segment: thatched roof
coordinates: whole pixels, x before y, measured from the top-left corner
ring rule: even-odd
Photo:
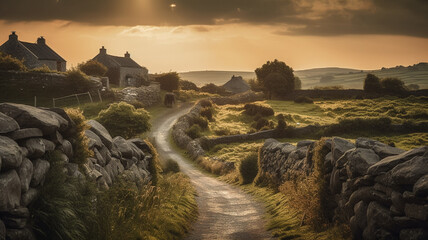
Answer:
[[[240,93],[245,92],[251,89],[248,83],[240,76],[235,76],[233,75],[231,79],[226,83],[222,86],[227,90],[234,93]]]

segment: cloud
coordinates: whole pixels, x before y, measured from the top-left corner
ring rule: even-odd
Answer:
[[[98,25],[133,26],[137,25],[154,26],[181,26],[194,25],[201,26],[237,23],[271,25],[279,27],[277,33],[291,35],[318,35],[371,34],[387,34],[412,36],[428,38],[428,1],[424,0],[286,0],[158,0],[16,0],[1,0],[0,5],[0,20],[13,21],[39,21],[62,20]],[[175,8],[171,8],[171,4],[175,4]]]

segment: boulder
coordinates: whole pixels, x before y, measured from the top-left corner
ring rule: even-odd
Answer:
[[[44,180],[46,175],[50,168],[50,164],[48,161],[40,159],[38,159],[33,162],[33,167],[34,171],[33,172],[33,176],[31,181],[31,185],[32,187],[36,187],[42,184]]]
[[[105,164],[108,164],[111,160],[112,157],[110,152],[103,144],[103,148],[102,146],[99,150],[99,152],[104,160],[105,160]]]
[[[41,157],[45,154],[46,150],[46,148],[45,144],[43,140],[45,139],[41,138],[30,138],[25,141],[24,146],[27,148],[28,152],[28,157],[31,158],[37,158]]]
[[[112,184],[111,176],[109,174],[104,168],[97,164],[95,164],[95,169],[101,173],[106,182],[108,186],[111,186]]]
[[[23,193],[28,191],[29,189],[33,173],[33,164],[29,159],[25,158],[22,163],[18,171],[19,179],[20,177],[21,186],[21,190]]]
[[[107,129],[98,122],[94,120],[89,120],[87,123],[89,124],[91,128],[89,129],[93,132],[97,135],[98,135],[104,145],[109,149],[111,149],[113,144],[113,140]]]
[[[347,203],[345,204],[350,207],[356,206],[354,205],[363,200],[366,204],[367,203],[374,201],[387,205],[391,204],[391,200],[384,194],[375,190],[371,187],[362,187],[352,193]]]
[[[392,169],[399,164],[411,159],[416,156],[423,156],[427,151],[428,153],[428,146],[424,146],[424,147],[413,149],[402,153],[398,155],[386,157],[373,165],[368,169],[368,174],[373,175],[378,175],[383,172],[386,172]]]
[[[92,131],[90,130],[85,130],[85,135],[89,140],[88,148],[91,149],[94,147],[100,148],[104,145],[100,137]]]
[[[19,129],[19,126],[17,122],[12,118],[0,112],[0,134],[10,133]]]
[[[428,232],[426,229],[420,228],[413,228],[411,229],[402,229],[399,234],[400,240],[424,240],[428,239]]]
[[[406,151],[395,147],[394,147],[384,144],[378,144],[373,147],[373,149],[379,156],[382,159],[386,157],[391,156],[397,155],[402,153]]]
[[[420,178],[428,173],[428,157],[417,156],[412,159],[397,165],[397,166],[392,169],[392,178],[396,185],[412,185],[416,183]]]
[[[72,159],[74,154],[73,149],[73,147],[71,143],[67,140],[63,140],[61,144],[58,146],[58,150],[62,151],[69,159]]]
[[[353,148],[355,148],[355,145],[348,141],[344,139],[337,137],[333,137],[332,140],[332,150],[333,164],[335,164],[338,159],[347,151]]]
[[[357,148],[358,149],[346,151],[347,158],[348,160],[346,164],[346,168],[348,175],[352,178],[353,178],[365,175],[369,167],[379,161],[379,158],[377,154],[372,150],[371,149]]]
[[[16,168],[20,166],[22,162],[23,154],[21,149],[16,142],[9,138],[8,137],[0,136],[0,148],[1,168],[3,171],[7,169]]]
[[[95,162],[101,165],[101,166],[105,166],[106,165],[106,161],[98,150],[99,149],[95,148],[93,150],[95,159],[98,160]]]
[[[396,210],[401,213],[404,213],[404,209],[405,203],[401,194],[402,193],[396,192],[398,191],[394,191],[391,193],[391,197],[392,205],[394,208]]]
[[[309,140],[302,140],[304,141],[300,141],[298,142],[296,147],[299,149],[300,148],[304,147],[309,146],[314,143],[315,143],[315,141]]]
[[[2,103],[0,106],[0,112],[4,113],[10,117],[14,118],[21,128],[39,128],[45,135],[49,135],[53,133],[57,130],[63,129],[67,128],[68,124],[67,120],[66,120],[59,115],[53,112],[44,110],[34,107],[26,105],[10,103]]]
[[[8,228],[21,229],[25,227],[27,222],[27,220],[30,216],[30,212],[29,212],[28,208],[23,207],[19,207],[5,212],[2,212],[2,217],[1,217],[4,223]]]
[[[417,219],[423,221],[427,221],[428,219],[428,203],[427,205],[423,205],[411,203],[406,203],[405,206],[404,211],[406,216],[412,218]]]
[[[28,188],[30,189],[26,192],[22,194],[21,199],[21,206],[22,206],[26,207],[36,199],[39,193],[37,189],[33,188]]]
[[[133,154],[133,151],[131,145],[128,143],[129,142],[122,137],[118,136],[114,138],[113,141],[116,146],[121,153],[123,158],[132,158]]]
[[[368,205],[363,201],[359,201],[354,207],[355,221],[359,228],[359,229],[364,230],[367,225],[367,209]]]
[[[395,222],[394,222],[390,213],[388,209],[387,209],[381,205],[374,201],[368,204],[367,211],[367,221],[372,222],[374,222],[376,225],[391,231],[395,230]]]
[[[57,130],[55,133],[50,135],[49,138],[49,139],[57,145],[57,144],[61,144],[62,143],[64,139],[62,135]]]
[[[144,152],[151,153],[151,149],[150,148],[147,144],[146,142],[139,138],[136,138],[128,140],[129,141],[136,145],[138,148]]]
[[[427,174],[418,179],[418,181],[414,184],[413,191],[414,192],[416,196],[420,197],[424,197],[428,196],[428,174]]]
[[[15,131],[8,134],[6,135],[10,138],[14,140],[18,140],[30,138],[41,137],[43,136],[43,134],[41,130],[37,128],[23,128],[25,129],[20,129]]]
[[[19,177],[16,171],[14,170],[10,170],[8,171],[0,174],[0,212],[3,211],[7,211],[14,208],[18,207],[20,205],[21,195],[21,185]]]

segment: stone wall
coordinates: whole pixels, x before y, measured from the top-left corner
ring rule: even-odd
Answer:
[[[428,146],[406,151],[366,138],[358,138],[354,144],[341,138],[335,137],[326,141],[324,147],[329,151],[322,160],[326,173],[325,177],[329,185],[330,194],[335,200],[334,216],[336,220],[342,220],[349,224],[353,234],[353,239],[428,239]],[[298,178],[309,174],[313,169],[313,155],[314,141],[300,141],[297,146],[287,143],[280,143],[273,139],[267,139],[261,149],[260,162],[262,172],[271,175],[279,182]]]
[[[282,99],[287,100],[293,100],[299,97],[309,97],[315,99],[332,99],[330,100],[339,99],[345,99],[368,98],[377,98],[385,95],[380,94],[376,94],[368,93],[361,89],[354,89],[332,90],[323,90],[305,89],[303,90],[296,90],[288,94],[281,97]],[[428,96],[428,89],[421,89],[423,90],[410,91],[402,94],[401,97],[406,97],[411,95],[416,96]]]
[[[144,106],[145,107],[149,107],[161,101],[161,93],[160,84],[156,83],[152,83],[148,86],[134,87],[129,87],[125,88],[120,92],[119,97],[121,101],[124,101],[130,103],[141,102]]]
[[[108,189],[117,179],[120,174],[125,179],[138,185],[145,184],[150,181],[151,175],[148,169],[149,162],[153,160],[152,154],[149,147],[140,139],[125,140],[121,137],[112,138],[106,129],[99,123],[93,120],[89,120],[90,129],[85,132],[89,140],[89,148],[94,155],[81,165],[75,164],[73,144],[75,140],[68,137],[75,128],[75,124],[62,109],[42,109],[19,104],[1,103],[0,109],[0,239],[34,239],[30,221],[30,212],[27,207],[38,198],[40,190],[43,186],[46,175],[51,167],[48,158],[49,152],[56,151],[64,165],[64,171],[71,177],[96,182],[100,189]]]

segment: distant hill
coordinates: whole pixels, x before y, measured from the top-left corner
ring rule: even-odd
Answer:
[[[381,78],[390,77],[396,77],[401,79],[407,84],[418,84],[421,89],[428,89],[428,63],[420,63],[406,67],[398,66],[390,68],[384,68],[376,70],[363,70],[331,67],[329,68],[318,68],[295,71],[295,75],[301,79],[302,83],[302,88],[306,89],[318,86],[340,85],[346,88],[362,89],[364,80],[367,74],[370,73],[374,74]],[[214,83],[217,85],[222,85],[228,81],[232,75],[241,76],[246,80],[251,79],[256,77],[254,72],[233,71],[195,71],[191,72],[178,73],[182,79],[191,81],[200,86],[202,86],[208,83]]]

